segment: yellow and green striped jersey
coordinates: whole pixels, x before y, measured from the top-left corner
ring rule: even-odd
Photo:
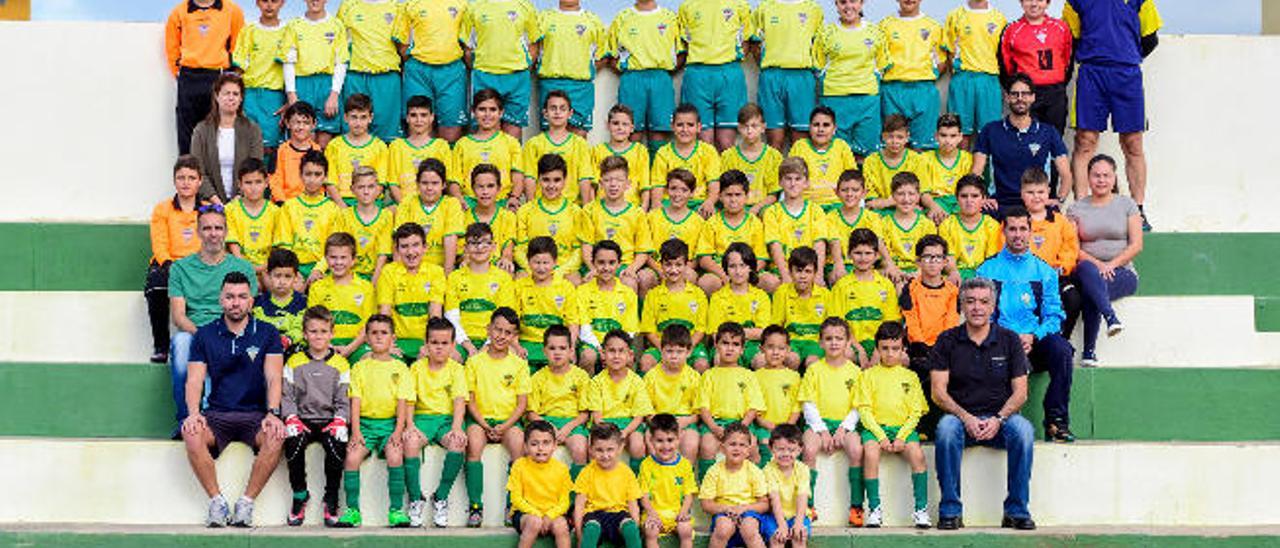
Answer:
[[[580,324],[576,287],[560,275],[555,275],[544,285],[539,285],[530,275],[514,281],[516,310],[520,317],[519,341],[542,345],[544,334],[547,328],[555,325],[576,326]]]
[[[762,43],[761,60],[761,68],[811,69],[815,66],[812,47],[814,39],[823,24],[824,17],[822,8],[814,0],[785,1],[781,0],[764,0],[755,11],[753,27],[755,31],[754,38]]]
[[[337,283],[331,274],[312,283],[308,291],[308,307],[322,305],[331,311],[334,321],[333,335],[335,340],[351,340],[359,336],[366,320],[376,312],[376,294],[373,285],[359,276],[355,276],[345,283]]]
[[[383,361],[367,357],[353,366],[350,373],[349,398],[360,400],[360,417],[374,419],[390,419],[395,417],[400,397],[406,392],[405,384],[410,382],[409,368],[401,361],[394,358]]]
[[[688,210],[683,218],[679,219],[672,218],[667,212],[665,208],[660,205],[647,213],[649,226],[651,231],[651,240],[654,251],[659,250],[662,243],[672,239],[679,239],[687,244],[691,254],[696,254],[702,231],[707,222],[692,209]]]
[[[434,303],[440,306],[442,310],[445,302],[446,278],[443,269],[438,266],[422,263],[416,272],[410,272],[402,262],[396,260],[383,268],[377,281],[376,291],[379,306],[390,306],[396,337],[400,339],[426,340],[426,324],[430,316],[430,305]]]
[[[592,380],[590,409],[601,418],[609,419],[642,417],[653,414],[653,407],[643,379],[634,370],[625,369],[625,377],[620,381],[615,381],[607,369],[597,374]]]
[[[303,17],[295,18],[288,23],[284,36],[280,42],[280,49],[276,56],[281,63],[295,63],[296,76],[308,76],[318,74],[332,74],[336,64],[350,62],[350,49],[345,26],[335,17],[327,16],[317,21],[312,21]]]
[[[350,40],[350,70],[358,72],[374,73],[399,72],[401,61],[393,36],[401,13],[399,1],[390,1],[372,2],[365,0],[346,0],[341,3],[336,16],[346,27]]]
[[[879,78],[887,62],[884,38],[878,26],[871,22],[863,21],[858,26],[850,28],[838,23],[827,24],[819,32],[815,41],[814,51],[816,66],[821,70],[822,96],[875,95],[879,93]]]
[[[831,297],[828,289],[814,285],[808,297],[802,297],[792,283],[781,285],[773,295],[773,323],[785,327],[793,340],[818,342],[821,324],[831,312],[830,305]]]
[[[282,208],[285,214],[280,241],[281,245],[290,248],[297,256],[301,264],[313,264],[323,259],[324,243],[332,231],[332,227],[341,212],[341,208],[326,196],[313,197],[309,198],[305,195],[300,195],[285,202]]]
[[[784,257],[788,257],[793,249],[803,246],[814,248],[817,242],[823,241],[828,233],[825,214],[820,206],[806,199],[799,211],[794,213],[788,209],[784,201],[776,202],[765,209],[762,214],[766,245],[777,243],[781,244]]]
[[[922,191],[933,186],[930,179],[931,171],[925,155],[906,148],[903,157],[896,164],[890,165],[883,155],[883,151],[872,153],[864,160],[862,170],[864,176],[867,193],[867,198],[886,199],[892,197],[891,184],[893,176],[901,172],[912,172],[920,179],[920,186]]]
[[[695,176],[696,182],[690,200],[704,200],[707,195],[707,185],[718,180],[722,171],[719,154],[712,145],[697,140],[688,155],[682,155],[676,150],[674,141],[662,146],[655,155],[650,173],[650,182],[648,188],[665,188],[669,172],[678,168],[688,169]]]
[[[335,186],[343,198],[354,197],[351,186],[354,171],[360,167],[372,167],[378,175],[378,183],[385,183],[388,171],[385,164],[387,153],[387,146],[382,140],[374,136],[369,136],[369,141],[362,145],[357,146],[350,142],[347,134],[330,140],[325,149],[325,156],[329,163],[329,178],[326,184]]]
[[[379,256],[392,256],[391,233],[398,224],[394,222],[392,212],[384,208],[380,208],[374,218],[367,221],[360,217],[356,207],[350,207],[341,211],[335,219],[331,232],[345,232],[354,236],[357,246],[353,270],[359,274],[370,276],[374,273]]]
[[[762,149],[754,158],[749,158],[742,150],[740,145],[736,145],[720,153],[721,167],[724,172],[733,169],[741,171],[746,175],[749,183],[747,202],[748,206],[753,206],[762,202],[770,195],[776,193],[780,190],[778,169],[783,159],[782,153],[765,143]]]
[[[858,280],[856,274],[852,273],[840,279],[831,290],[833,306],[832,315],[843,317],[849,324],[855,342],[874,341],[876,331],[884,321],[900,321],[902,317],[899,307],[897,291],[891,280],[872,270],[872,279],[868,281]]]
[[[226,243],[239,245],[244,258],[256,266],[264,266],[273,247],[280,244],[285,224],[285,215],[282,208],[268,201],[264,201],[262,208],[256,215],[250,214],[241,197],[237,197],[230,202],[225,209],[226,217]]]
[[[606,239],[611,240],[618,244],[622,250],[621,265],[628,266],[633,262],[637,253],[652,253],[654,249],[651,239],[651,232],[646,214],[638,207],[628,203],[619,211],[614,211],[604,204],[604,200],[597,200],[585,206],[583,214],[582,239],[584,243],[592,245]]]
[[[748,285],[746,293],[737,293],[730,286],[726,285],[715,292],[710,298],[708,318],[716,322],[736,322],[747,328],[762,328],[771,324],[772,306],[769,296],[760,288]]]
[[[644,380],[655,414],[664,413],[679,416],[694,415],[698,413],[698,393],[701,383],[701,376],[694,368],[682,363],[679,373],[674,375],[668,373],[660,363],[645,374]]]
[[[267,27],[258,22],[247,22],[238,35],[232,55],[232,63],[243,71],[243,80],[246,87],[262,89],[283,90],[284,86],[282,66],[277,59],[281,44],[286,34],[287,25],[282,22],[275,27]]]
[[[465,401],[469,395],[464,366],[449,358],[443,367],[436,370],[431,369],[428,359],[418,359],[409,368],[409,381],[405,383],[401,398],[413,405],[415,414],[453,416],[455,399],[461,398]]]
[[[887,66],[882,78],[883,81],[929,81],[936,80],[939,74],[940,65],[946,57],[943,29],[936,21],[924,14],[909,18],[903,18],[896,15],[890,15],[881,20],[878,24],[886,41]]]
[[[707,333],[707,300],[700,288],[694,284],[685,283],[682,289],[674,290],[664,283],[650,290],[646,295],[645,304],[640,323],[640,332],[659,334],[669,325],[678,324],[689,329],[691,333]]]
[[[581,250],[584,219],[581,208],[562,196],[557,202],[538,198],[521,206],[516,215],[516,238],[515,261],[523,269],[528,270],[527,246],[534,237],[545,236],[551,237],[556,242],[558,251],[557,270],[561,272],[575,272],[582,263]]]
[[[709,256],[718,263],[730,244],[738,242],[746,243],[757,254],[757,258],[765,258],[764,231],[764,226],[760,218],[744,213],[742,220],[735,225],[730,224],[722,210],[706,220],[696,250],[697,257]]]
[[[640,11],[632,7],[626,7],[615,16],[609,28],[605,55],[617,58],[619,69],[623,71],[647,70],[651,69],[674,70],[678,54],[685,50],[677,15],[669,9],[660,8],[650,11]]]
[[[539,13],[539,30],[541,37],[541,50],[536,74],[541,78],[558,78],[578,80],[592,80],[595,75],[595,63],[604,53],[607,46],[607,33],[603,24],[597,15],[587,10],[567,11],[556,9],[546,9]]]
[[[801,412],[801,403],[799,399],[801,380],[799,373],[791,369],[783,367],[758,369],[754,371],[765,402],[765,409],[761,414],[761,418],[776,425],[788,423],[792,417]]]
[[[751,8],[745,0],[685,0],[678,8],[677,17],[682,36],[687,45],[687,64],[720,65],[741,60],[743,55],[742,43],[753,35]]]
[[[522,164],[532,170],[536,167],[539,160],[546,154],[556,154],[565,160],[567,168],[564,188],[562,192],[564,196],[575,202],[580,201],[580,184],[589,185],[594,178],[596,169],[593,168],[591,147],[584,138],[571,132],[560,142],[555,142],[547,132],[537,134],[524,143],[522,154]],[[542,197],[540,185],[536,192],[536,197]]]
[[[633,334],[639,332],[639,311],[637,295],[631,288],[615,280],[613,287],[607,291],[600,288],[594,279],[577,287],[576,297],[580,311],[580,321],[582,325],[589,326],[597,341],[603,343],[606,334],[612,330],[617,329]]]
[[[532,375],[528,406],[528,410],[543,417],[568,418],[576,418],[581,412],[590,411],[592,379],[586,371],[571,364],[563,373],[556,373],[550,366],[542,368]]]
[[[805,162],[809,172],[809,185],[805,192],[805,198],[821,205],[840,203],[835,191],[840,176],[845,170],[857,168],[857,162],[848,144],[843,139],[835,138],[825,148],[819,149],[808,137],[795,142],[790,151],[790,156],[802,158]]]
[[[460,311],[462,328],[468,338],[475,339],[487,339],[487,327],[490,322],[492,313],[498,308],[504,306],[515,308],[514,284],[510,276],[503,270],[490,266],[483,272],[475,272],[468,266],[463,266],[448,274],[445,303],[445,311],[456,309]]]
[[[395,227],[411,222],[421,225],[426,233],[424,248],[423,263],[443,268],[445,255],[444,242],[445,238],[452,235],[457,237],[458,242],[455,250],[461,252],[466,220],[462,204],[452,196],[443,196],[433,205],[429,207],[422,204],[420,195],[414,195],[406,200],[397,208],[395,216]]]
[[[993,218],[984,214],[972,229],[965,226],[958,215],[951,215],[942,222],[938,229],[938,233],[947,242],[949,254],[955,258],[957,269],[975,269],[990,257],[999,253],[1003,246],[1003,239],[1000,223]]]
[[[943,44],[945,48],[951,52],[953,67],[957,70],[996,74],[1000,73],[998,56],[1002,32],[1007,24],[1005,16],[993,6],[983,9],[973,9],[965,4],[952,10],[945,20]]]
[[[647,149],[644,145],[637,142],[631,142],[623,151],[615,151],[611,149],[608,142],[596,144],[592,149],[592,166],[596,181],[600,181],[603,174],[599,172],[599,166],[604,159],[611,156],[620,156],[627,160],[628,168],[628,179],[630,183],[625,195],[628,202],[637,206],[641,205],[638,191],[649,188],[650,174],[650,157]]]
[[[439,65],[451,63],[462,58],[462,23],[470,4],[467,0],[407,0],[402,5],[402,10],[393,39],[401,44],[408,45],[408,55],[426,64]]]
[[[447,181],[470,185],[470,178],[460,173],[454,162],[454,155],[447,141],[434,137],[421,147],[415,146],[405,138],[398,138],[388,145],[386,167],[386,173],[381,173],[382,177],[388,185],[398,185],[401,189],[401,203],[418,194],[417,171],[422,161],[432,157],[445,164]]]
[[[799,400],[803,403],[813,403],[817,408],[822,418],[829,420],[843,420],[855,406],[858,387],[861,371],[855,363],[848,361],[837,367],[830,365],[826,359],[821,359],[809,365],[802,379]]]
[[[899,222],[892,212],[884,217],[886,243],[891,256],[898,268],[909,271],[914,271],[916,267],[916,243],[925,235],[938,233],[936,225],[925,215],[917,210],[914,222],[905,226]]]
[[[522,172],[521,147],[519,140],[501,131],[497,131],[486,139],[479,139],[472,135],[463,136],[454,145],[454,165],[458,170],[458,181],[465,196],[474,198],[475,194],[470,182],[470,174],[477,165],[484,163],[492,164],[497,167],[500,173],[500,187],[498,196],[500,200],[508,197],[512,189],[511,172]]]
[[[537,11],[529,0],[474,0],[464,17],[461,32],[462,39],[470,44],[474,51],[473,69],[495,74],[506,74],[528,70],[531,64],[529,45],[541,39]]]

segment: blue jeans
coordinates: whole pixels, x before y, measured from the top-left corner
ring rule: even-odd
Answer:
[[[1111,302],[1123,297],[1132,295],[1137,291],[1138,277],[1135,271],[1127,268],[1119,268],[1115,270],[1113,280],[1107,281],[1102,277],[1098,268],[1094,263],[1087,261],[1080,261],[1072,275],[1083,295],[1081,310],[1084,327],[1083,351],[1090,354],[1095,350],[1102,320],[1108,318],[1116,316]]]
[[[189,413],[185,399],[186,383],[191,345],[195,336],[182,330],[172,336],[169,355],[169,366],[171,371],[172,393],[176,409],[176,418],[180,427]],[[204,390],[204,398],[209,393],[211,385],[209,377],[206,375]],[[206,402],[202,396],[202,409]]]
[[[1032,471],[1034,428],[1030,422],[1019,414],[1010,415],[995,437],[979,442],[969,435],[960,419],[954,415],[947,414],[940,419],[936,428],[935,447],[935,467],[941,494],[939,509],[939,518],[961,517],[963,512],[960,481],[962,457],[965,447],[979,445],[1005,450],[1007,454],[1007,495],[1004,501],[1004,515],[1014,518],[1029,518],[1029,484]]]

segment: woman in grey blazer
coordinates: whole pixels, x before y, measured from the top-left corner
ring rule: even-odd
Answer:
[[[260,127],[243,114],[244,83],[235,73],[224,73],[216,79],[213,89],[213,104],[207,117],[193,129],[190,153],[198,158],[202,167],[202,180],[198,195],[201,200],[225,204],[238,193],[235,186],[234,175],[236,169],[244,159],[252,157],[262,159],[264,154],[263,136]]]

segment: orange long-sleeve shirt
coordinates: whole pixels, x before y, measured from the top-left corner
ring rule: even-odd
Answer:
[[[196,209],[182,210],[177,207],[177,198],[160,201],[153,209],[150,224],[150,237],[154,262],[161,263],[177,260],[197,252],[201,248],[197,228],[197,220],[198,214]]]
[[[960,321],[958,310],[958,288],[953,284],[944,280],[941,287],[934,288],[925,286],[918,275],[904,288],[899,300],[899,306],[905,321],[909,342],[922,342],[932,346],[941,332],[959,325]]]
[[[165,28],[165,48],[170,70],[176,76],[180,68],[215,69],[225,69],[231,66],[231,53],[244,22],[244,16],[240,7],[230,0],[215,0],[209,7],[200,7],[192,0],[184,0],[174,7],[167,20]]]
[[[302,194],[303,188],[300,167],[303,156],[310,150],[323,151],[315,142],[308,143],[309,148],[299,151],[289,141],[280,145],[277,151],[276,167],[269,179],[269,186],[271,193],[271,200],[277,203],[283,202]]]
[[[1075,226],[1064,214],[1048,211],[1045,220],[1033,220],[1030,248],[1034,255],[1042,259],[1062,275],[1070,275],[1074,270],[1078,261],[1080,249],[1078,234]]]

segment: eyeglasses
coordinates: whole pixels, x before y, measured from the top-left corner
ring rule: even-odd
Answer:
[[[224,206],[221,204],[215,203],[211,203],[200,206],[197,210],[198,214],[213,213],[224,213]]]

